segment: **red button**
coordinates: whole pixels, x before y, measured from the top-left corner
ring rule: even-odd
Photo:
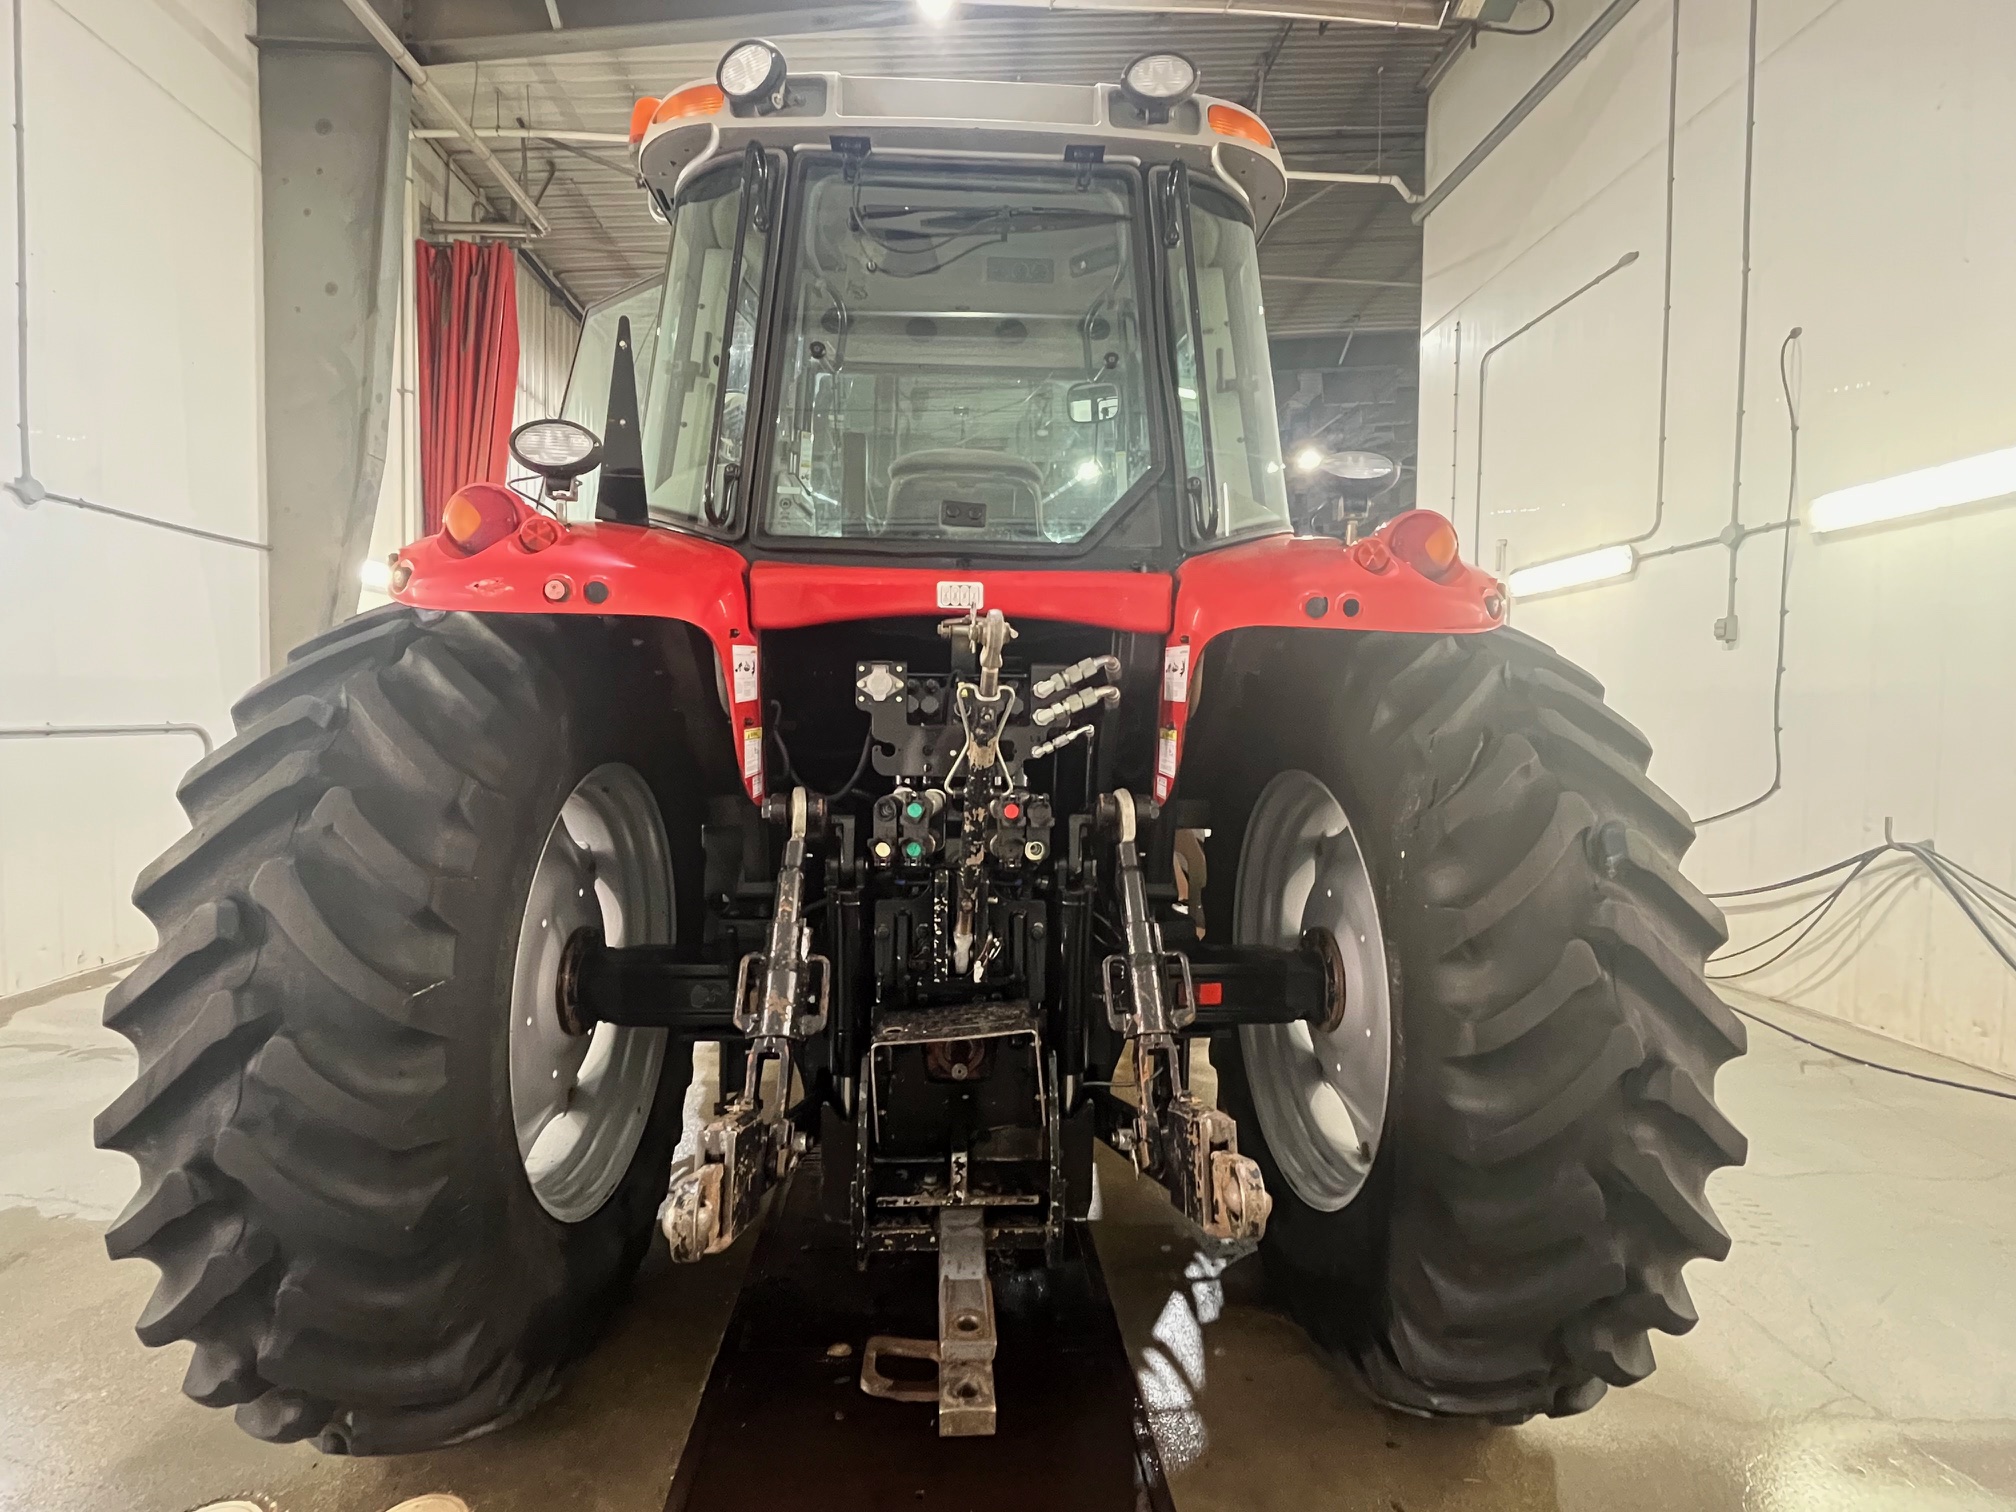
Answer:
[[[1214,981],[1208,981],[1196,984],[1196,1002],[1202,1006],[1215,1006],[1223,1003],[1223,983]]]
[[[1005,820],[1012,822],[1017,820],[1021,817],[1022,809],[1018,803],[1011,801],[1003,805],[1002,813]]]

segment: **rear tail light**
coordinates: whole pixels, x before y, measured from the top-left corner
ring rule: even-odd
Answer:
[[[1274,148],[1275,142],[1270,130],[1256,115],[1239,107],[1216,102],[1209,107],[1207,118],[1211,130],[1218,135],[1238,138],[1266,149]]]
[[[629,142],[633,147],[640,143],[662,102],[658,97],[643,97],[634,103],[629,128]]]
[[[657,106],[650,119],[653,124],[719,113],[726,108],[727,98],[719,84],[708,82],[688,86],[665,97]]]
[[[464,554],[475,554],[516,532],[520,527],[522,512],[518,498],[507,486],[491,483],[475,483],[458,490],[443,509],[441,533],[450,544]]]
[[[1411,510],[1397,517],[1382,532],[1393,555],[1433,581],[1447,581],[1461,566],[1458,538],[1454,526],[1444,517],[1430,510]]]

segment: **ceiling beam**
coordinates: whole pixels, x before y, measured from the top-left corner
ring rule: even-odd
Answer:
[[[645,0],[550,0],[504,0],[410,0],[405,40],[416,57],[430,65],[680,44],[729,43],[754,34],[776,38],[908,23],[916,18],[912,0]],[[1056,12],[1119,12],[1252,20],[1260,17],[1431,32],[1443,26],[1451,0],[1273,0],[1252,9],[1229,9],[1224,0],[1025,0],[963,0],[969,9],[1034,9]]]

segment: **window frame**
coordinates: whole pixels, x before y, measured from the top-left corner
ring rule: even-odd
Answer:
[[[775,484],[774,452],[785,365],[781,355],[790,336],[790,295],[795,294],[808,219],[804,212],[810,175],[818,167],[845,167],[850,154],[817,148],[794,150],[782,201],[785,234],[775,238],[761,413],[764,421],[752,464],[744,473],[761,479],[748,508],[748,538],[758,557],[831,557],[837,554],[874,559],[987,561],[1025,565],[1033,561],[1074,562],[1111,548],[1113,536],[1139,527],[1144,510],[1154,515],[1154,539],[1123,548],[1137,559],[1164,557],[1173,544],[1166,516],[1174,446],[1167,405],[1155,402],[1156,351],[1165,341],[1159,262],[1149,251],[1155,232],[1148,179],[1137,159],[1110,157],[1097,166],[1104,171],[1119,170],[1128,181],[1134,209],[1132,251],[1143,345],[1150,455],[1148,466],[1085,536],[1074,542],[963,541],[928,537],[827,537],[773,533],[768,527]],[[1021,158],[892,150],[871,153],[868,161],[925,169],[950,167],[1004,173],[1069,166],[1049,156]]]
[[[1150,173],[1165,287],[1166,362],[1170,407],[1176,427],[1175,446],[1182,446],[1180,387],[1178,369],[1178,321],[1188,322],[1197,365],[1198,401],[1204,447],[1204,476],[1214,513],[1224,508],[1219,490],[1210,401],[1210,377],[1205,368],[1194,248],[1193,209],[1188,164],[1179,159]],[[1275,521],[1262,521],[1233,532],[1203,532],[1187,491],[1188,457],[1183,459],[1183,481],[1179,486],[1178,525],[1185,557],[1274,535],[1294,533],[1292,509]],[[1180,240],[1188,294],[1187,310],[1176,311],[1174,280],[1169,275],[1169,262],[1177,247],[1168,240],[1172,231]],[[1255,229],[1250,209],[1231,188],[1209,181],[1203,187],[1224,201],[1233,213],[1226,217]],[[1278,399],[1273,423],[1278,436]]]
[[[653,337],[654,358],[663,337],[663,299],[678,238],[677,216],[693,186],[739,173],[742,202],[725,290],[727,301],[721,340],[722,375],[713,403],[697,513],[670,518],[651,512],[644,528],[672,530],[722,541],[738,540],[742,533],[749,451],[746,421],[762,384],[769,325],[761,313],[771,298],[778,260],[777,220],[785,154],[752,142],[741,157],[706,165],[682,185],[667,214],[669,236],[660,273],[630,286],[626,293],[653,282],[660,288],[659,321]],[[708,508],[720,462],[721,430],[728,396],[727,355],[736,332],[737,311],[749,228],[759,210],[769,220],[763,267],[758,271],[759,291],[758,313],[753,325],[742,462],[727,509],[716,514]],[[646,412],[663,399],[640,397],[639,428],[646,428]]]

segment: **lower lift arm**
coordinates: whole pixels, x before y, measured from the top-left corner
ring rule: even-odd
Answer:
[[[1123,790],[1101,798],[1097,819],[1113,846],[1125,951],[1105,958],[1100,980],[1109,1024],[1126,1039],[1134,1058],[1138,1099],[1131,1121],[1108,1132],[1139,1169],[1163,1185],[1186,1218],[1214,1239],[1259,1239],[1273,1206],[1256,1162],[1238,1152],[1237,1129],[1230,1115],[1203,1104],[1187,1086],[1187,1036],[1243,1023],[1309,1021],[1325,1027],[1341,1018],[1343,977],[1333,941],[1309,941],[1298,951],[1239,949],[1204,954],[1194,970],[1191,956],[1166,949],[1149,905],[1137,844],[1138,825],[1153,816],[1153,805]],[[1200,974],[1209,1006],[1200,1004]]]

